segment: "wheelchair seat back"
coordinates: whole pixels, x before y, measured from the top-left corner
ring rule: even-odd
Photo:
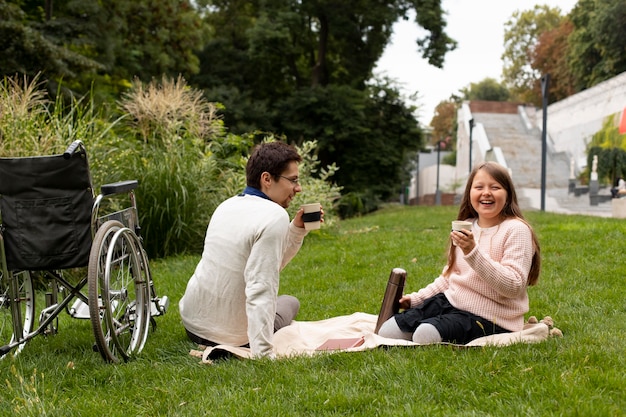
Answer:
[[[87,266],[92,240],[91,220],[94,197],[86,154],[79,151],[67,158],[62,155],[36,157],[0,158],[0,225],[5,248],[7,266],[9,270],[44,270],[63,269]]]

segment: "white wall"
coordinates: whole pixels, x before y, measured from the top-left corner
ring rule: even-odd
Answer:
[[[420,196],[436,193],[437,173],[437,165],[433,166],[430,166],[420,170],[419,181],[419,192]],[[456,180],[455,174],[457,170],[452,165],[441,164],[439,168],[439,186],[440,192],[453,192]]]
[[[463,193],[464,184],[469,176],[470,158],[470,125],[469,120],[473,118],[468,102],[466,101],[462,105],[457,112],[457,119],[458,123],[457,132],[457,157],[455,171],[455,177],[459,179],[461,190]],[[476,121],[471,133],[472,139],[471,153],[472,167],[485,161],[495,161],[508,168],[503,152],[499,147],[492,147],[489,140],[483,124]]]
[[[626,72],[613,78],[558,102],[548,106],[547,131],[556,151],[568,152],[575,160],[577,169],[585,168],[586,164],[586,147],[595,132],[600,130],[606,117],[622,113],[626,107]],[[538,112],[537,126],[542,129],[542,112]]]

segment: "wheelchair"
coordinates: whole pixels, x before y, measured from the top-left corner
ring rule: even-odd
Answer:
[[[90,320],[95,340],[94,347],[106,362],[116,363],[129,360],[143,350],[150,328],[156,328],[155,317],[165,314],[169,304],[168,296],[157,296],[141,237],[134,191],[139,184],[135,179],[102,185],[100,193],[95,196],[85,146],[81,141],[74,141],[63,154],[30,157],[0,158],[0,346],[0,357],[21,351],[29,340],[39,335],[57,334],[60,314],[65,311],[73,318]],[[37,305],[42,305],[37,316]]]

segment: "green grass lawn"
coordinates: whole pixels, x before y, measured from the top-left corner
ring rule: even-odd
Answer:
[[[61,316],[59,335],[33,339],[20,355],[0,360],[4,386],[0,393],[0,415],[99,416],[327,416],[451,416],[544,416],[549,415],[604,416],[626,415],[626,267],[624,256],[626,224],[624,220],[528,212],[527,217],[536,230],[542,246],[543,268],[538,286],[530,287],[530,316],[551,316],[565,335],[539,344],[463,349],[447,346],[403,347],[276,360],[225,360],[206,366],[187,353],[196,346],[186,339],[176,307],[200,254],[151,262],[158,292],[169,296],[172,301],[168,315],[158,318],[158,328],[150,336],[141,357],[122,365],[107,365],[92,349],[93,339],[89,322]],[[393,207],[364,217],[348,220],[309,235],[300,253],[282,273],[281,292],[297,296],[301,302],[300,320],[316,320],[358,312],[377,314],[391,268],[401,267],[407,270],[407,291],[417,290],[434,279],[444,265],[449,226],[457,211],[455,207]]]

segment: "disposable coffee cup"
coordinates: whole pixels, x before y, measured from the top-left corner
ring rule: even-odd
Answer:
[[[455,220],[456,221],[452,221],[452,230],[455,231],[464,230],[471,231],[472,229],[472,222]]]
[[[472,223],[467,221],[466,221],[454,220],[456,221],[452,221],[452,230],[455,231],[465,230],[470,231],[472,230]]]
[[[300,206],[305,210],[302,217],[304,224],[305,230],[315,230],[320,229],[321,221],[321,203],[310,203]]]

